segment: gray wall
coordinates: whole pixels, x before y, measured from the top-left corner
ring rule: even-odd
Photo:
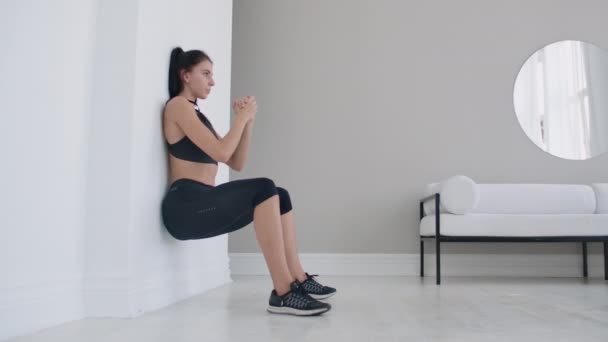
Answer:
[[[540,150],[527,137],[519,126],[513,107],[513,85],[520,67],[533,52],[551,42],[568,39],[584,40],[608,50],[607,1],[489,1],[485,0],[449,1],[388,1],[316,0],[310,1],[257,0],[234,0],[232,98],[252,94],[258,98],[259,107],[249,162],[242,173],[231,173],[231,179],[267,176],[290,191],[295,209],[300,251],[306,253],[416,253],[418,249],[418,203],[424,185],[457,174],[467,175],[479,183],[529,182],[546,183],[575,183],[608,182],[608,154],[584,162],[560,159]],[[573,244],[521,244],[447,244],[445,252],[491,253],[576,253],[580,247]],[[229,252],[259,252],[252,226],[230,235]]]

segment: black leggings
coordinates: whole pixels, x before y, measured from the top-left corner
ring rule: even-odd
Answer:
[[[279,195],[280,207],[280,214],[283,215],[292,209],[289,193],[281,187],[276,187],[273,181],[267,178],[255,178],[228,182],[214,187],[189,179],[179,179],[172,184],[162,200],[162,214],[163,222],[169,233],[178,240],[202,239],[216,236],[235,231],[246,226],[253,221],[253,215],[255,207],[267,199],[275,195]]]

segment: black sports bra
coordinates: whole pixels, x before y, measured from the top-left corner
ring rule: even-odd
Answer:
[[[177,158],[184,160],[200,163],[219,164],[215,160],[195,144],[185,135],[181,140],[173,144],[166,142],[168,147],[169,153]],[[205,126],[211,130],[216,137],[218,136],[211,123],[207,118],[200,110],[195,99],[194,101],[188,99],[189,102],[193,103],[197,116]]]

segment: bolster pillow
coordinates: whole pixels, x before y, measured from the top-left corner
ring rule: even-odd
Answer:
[[[440,212],[444,212],[462,215],[471,211],[477,204],[479,200],[479,193],[476,184],[471,178],[461,175],[457,175],[449,178],[439,183],[428,184],[425,190],[425,197],[436,193],[440,193],[440,201],[441,203]],[[435,200],[428,200],[424,205],[425,214],[433,214],[435,211]]]
[[[591,184],[596,196],[596,209],[595,213],[600,214],[608,214],[608,183],[594,183]]]

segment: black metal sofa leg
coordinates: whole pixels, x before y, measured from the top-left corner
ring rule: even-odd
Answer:
[[[440,285],[441,278],[440,267],[440,241],[438,237],[436,235],[436,284],[439,285]]]
[[[421,238],[420,243],[420,276],[423,277],[424,277],[424,242]]]
[[[608,280],[608,242],[606,241],[603,242],[604,248],[604,270],[605,280]]]
[[[586,279],[588,276],[588,261],[587,244],[586,242],[582,242],[583,260],[583,275]]]

